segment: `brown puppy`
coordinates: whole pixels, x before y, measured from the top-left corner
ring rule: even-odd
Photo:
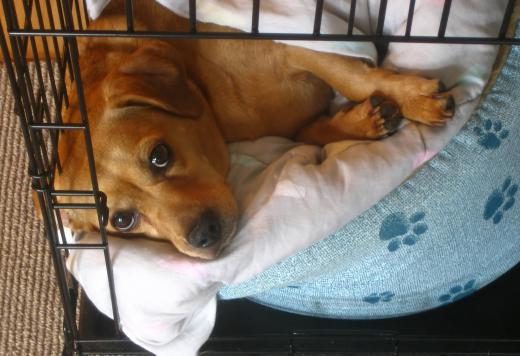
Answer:
[[[80,40],[80,62],[100,188],[107,194],[110,213],[109,231],[144,235],[157,239],[170,240],[182,253],[206,259],[215,258],[233,235],[237,220],[236,202],[225,180],[229,165],[226,142],[276,135],[295,138],[301,141],[321,145],[344,139],[378,139],[396,130],[401,116],[430,125],[442,125],[453,115],[454,103],[450,95],[440,93],[440,82],[374,68],[358,60],[265,41],[212,40],[174,41],[93,38]],[[56,189],[90,189],[90,181],[82,133],[66,132],[60,141],[59,151],[64,171],[56,180]],[[136,30],[188,30],[188,22],[151,1],[135,3]],[[90,26],[96,29],[125,29],[126,23],[122,1],[113,0],[100,19]],[[93,211],[76,210],[68,214],[69,226],[79,230],[96,230],[97,218]],[[333,94],[332,87],[357,104],[329,118],[325,113]],[[78,122],[80,116],[76,95],[72,89],[71,106],[64,115],[69,122]],[[199,23],[200,31],[232,31],[215,25]]]

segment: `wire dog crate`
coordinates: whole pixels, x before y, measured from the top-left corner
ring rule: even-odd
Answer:
[[[356,11],[356,0],[351,0],[348,25],[344,34],[321,34],[320,29],[325,0],[316,0],[314,27],[311,33],[259,33],[260,0],[252,0],[251,32],[200,32],[197,28],[196,0],[189,0],[189,32],[155,32],[134,30],[133,0],[124,0],[128,28],[116,31],[90,31],[85,0],[2,0],[5,23],[0,41],[3,56],[15,100],[15,111],[20,123],[29,160],[29,174],[32,178],[32,187],[37,195],[57,277],[64,313],[64,355],[109,354],[149,354],[127,340],[120,330],[117,299],[105,227],[108,220],[107,198],[98,186],[78,56],[77,38],[83,36],[176,39],[314,40],[319,41],[372,41],[377,43],[402,42],[504,45],[520,45],[520,39],[506,36],[516,0],[509,0],[498,36],[494,38],[462,37],[445,36],[452,0],[445,0],[437,36],[413,36],[411,32],[416,0],[410,0],[406,30],[402,37],[382,34],[388,0],[381,0],[375,35],[353,34],[353,27]],[[282,355],[343,355],[373,353],[398,355],[417,352],[483,354],[495,353],[520,354],[520,332],[515,321],[520,319],[520,269],[518,268],[463,302],[411,317],[378,321],[348,321],[311,318],[274,311],[243,300],[220,302],[215,332],[201,352],[208,355],[251,355],[255,354]],[[65,268],[65,259],[70,249],[100,249],[104,254],[114,320],[110,320],[99,313],[86,298],[78,305],[79,287]],[[54,190],[54,177],[62,171],[57,148],[61,133],[66,130],[76,130],[83,134],[90,173],[91,190]],[[101,244],[70,244],[65,241],[63,224],[59,212],[63,209],[93,209],[97,211]],[[81,124],[64,123],[61,116],[62,108],[69,105],[66,81],[73,82],[77,90]],[[60,196],[84,197],[85,203],[60,203]],[[244,314],[254,315],[254,325],[230,316]],[[499,306],[491,312],[485,312],[492,303]],[[452,323],[446,329],[446,321]],[[45,85],[47,76],[50,85]]]

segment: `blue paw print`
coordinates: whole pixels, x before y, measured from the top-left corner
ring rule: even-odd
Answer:
[[[476,291],[475,286],[475,279],[469,281],[463,286],[457,285],[449,289],[448,293],[441,295],[438,299],[438,301],[445,304],[459,300],[471,294]]]
[[[395,294],[389,291],[386,291],[382,293],[373,293],[363,298],[363,301],[372,304],[376,304],[380,302],[390,302],[395,295]]]
[[[508,177],[504,182],[501,189],[497,189],[492,192],[488,198],[484,211],[484,219],[487,220],[493,218],[493,223],[497,224],[503,219],[504,212],[512,208],[515,203],[515,197],[514,197],[518,190],[518,184],[512,184],[512,178]]]
[[[509,132],[507,129],[504,129],[501,121],[497,120],[493,122],[487,118],[483,123],[483,128],[478,126],[474,128],[474,131],[479,137],[477,142],[486,149],[495,149],[499,147],[504,139],[508,138]]]
[[[414,214],[408,219],[404,213],[401,212],[388,215],[383,221],[380,229],[379,236],[381,240],[385,241],[390,240],[388,247],[389,252],[393,252],[400,248],[402,244],[410,246],[414,245],[419,240],[420,236],[428,230],[428,226],[424,223],[420,222],[425,218],[425,212],[418,212]]]

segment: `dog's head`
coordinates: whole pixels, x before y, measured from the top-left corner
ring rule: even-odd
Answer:
[[[170,45],[156,44],[117,52],[103,49],[88,49],[81,63],[99,187],[107,195],[109,212],[107,231],[128,236],[141,235],[171,241],[179,251],[191,256],[207,259],[215,258],[234,233],[237,217],[236,202],[225,180],[229,165],[228,151],[211,109],[201,91],[189,78]],[[63,174],[56,176],[56,189],[91,189],[91,185],[83,133],[68,131],[60,140],[59,150],[63,168]],[[97,229],[98,221],[95,210],[68,210],[67,219],[73,229],[88,231]],[[80,113],[75,93],[72,93],[70,106],[66,113],[67,121],[79,121]]]

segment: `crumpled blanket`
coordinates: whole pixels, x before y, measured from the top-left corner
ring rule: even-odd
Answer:
[[[252,142],[231,143],[232,164],[229,181],[239,202],[241,217],[236,237],[220,258],[214,261],[201,261],[178,254],[170,244],[145,240],[110,239],[110,250],[114,271],[115,286],[123,331],[136,343],[158,355],[194,355],[210,334],[215,320],[216,294],[221,286],[245,281],[307,246],[327,236],[366,210],[403,182],[422,164],[438,152],[458,131],[469,117],[488,78],[496,53],[496,46],[470,45],[390,44],[384,66],[395,69],[413,71],[443,80],[452,90],[458,105],[455,117],[446,127],[434,129],[409,122],[396,134],[386,139],[372,142],[344,141],[321,147],[298,144],[282,138],[268,137]],[[496,36],[507,1],[466,0],[453,2],[446,35],[469,36]],[[108,316],[112,316],[104,259],[101,252],[72,250],[66,264],[97,308]],[[273,32],[311,32],[316,1],[281,2],[261,0],[260,31]],[[251,2],[247,0],[198,0],[197,19],[249,31]],[[436,35],[444,1],[438,0],[417,0],[412,31],[413,35]],[[347,28],[349,2],[327,0],[322,23],[322,33],[339,33]],[[376,60],[373,45],[318,42],[295,42],[291,44]],[[388,3],[384,32],[403,35],[409,0],[394,0]],[[355,26],[366,33],[374,33],[379,9],[377,0],[358,1]],[[187,15],[188,1],[159,0],[163,5],[183,16]],[[92,17],[98,16],[109,0],[88,0],[89,12]],[[100,237],[88,233],[81,239],[81,243],[98,243]]]

